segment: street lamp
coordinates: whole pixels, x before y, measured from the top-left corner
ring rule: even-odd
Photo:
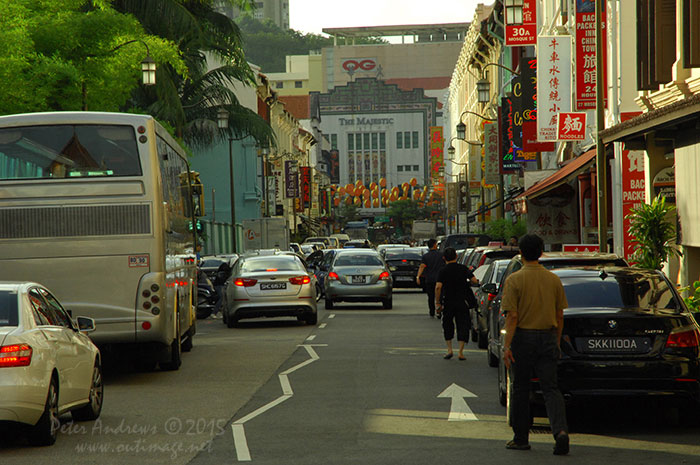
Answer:
[[[498,63],[487,63],[481,70],[482,77],[477,82],[477,92],[478,102],[484,104],[490,102],[491,98],[490,88],[490,84],[489,80],[485,78],[484,73],[485,69],[489,66],[496,66],[500,68],[504,69],[517,76],[521,74],[505,66]]]
[[[155,85],[156,81],[156,65],[155,61],[151,58],[150,53],[147,52],[147,56],[141,61],[142,76],[142,80],[143,84],[148,86]]]
[[[234,182],[233,159],[232,145],[233,137],[229,134],[228,140],[229,142],[229,169],[231,216],[232,232],[232,244],[233,252],[237,254],[237,238],[235,214],[235,187]],[[229,112],[222,108],[217,111],[217,125],[219,129],[224,130],[228,129],[229,125]]]

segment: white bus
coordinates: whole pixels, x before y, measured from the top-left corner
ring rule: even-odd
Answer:
[[[0,116],[0,280],[30,280],[47,285],[74,315],[85,315],[96,319],[96,331],[90,334],[95,343],[107,350],[133,355],[138,364],[145,368],[179,369],[182,352],[190,350],[195,332],[196,276],[193,200],[190,173],[184,150],[153,117],[143,115],[93,112],[53,112]]]

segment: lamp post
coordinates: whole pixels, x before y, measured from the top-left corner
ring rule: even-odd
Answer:
[[[261,161],[261,177],[263,205],[266,206],[263,208],[262,215],[263,217],[267,217],[267,213],[269,210],[268,200],[266,194],[266,184],[267,180],[266,175],[266,166],[267,164],[266,159],[269,152],[269,145],[265,142],[260,145]]]
[[[233,252],[237,254],[237,237],[235,213],[235,189],[233,165],[233,157],[232,146],[233,138],[229,135],[228,139],[229,157],[230,196],[231,212],[232,236],[232,244]],[[228,129],[229,126],[228,122],[229,112],[222,108],[217,111],[217,125],[219,129],[224,130]]]

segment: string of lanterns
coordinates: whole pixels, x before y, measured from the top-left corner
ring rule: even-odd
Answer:
[[[405,182],[399,186],[388,187],[386,178],[380,178],[379,183],[373,182],[366,185],[359,179],[354,183],[349,183],[343,186],[331,185],[331,192],[332,204],[336,207],[342,204],[368,208],[374,208],[387,207],[394,202],[411,198],[415,201],[422,202],[427,206],[431,206],[440,204],[444,195],[444,184],[440,183],[434,186],[432,191],[426,186],[416,189],[418,182],[416,178],[412,178],[409,182]]]

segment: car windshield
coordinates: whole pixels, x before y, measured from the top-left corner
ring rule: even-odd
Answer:
[[[421,260],[421,254],[419,251],[409,250],[388,250],[385,256],[386,260],[396,260],[400,259],[415,260]]]
[[[17,326],[18,322],[17,293],[13,291],[0,291],[0,327],[5,326]]]
[[[580,308],[584,307],[595,308],[607,307],[614,308],[631,308],[675,310],[675,313],[680,313],[681,309],[672,290],[660,276],[604,275],[598,276],[587,276],[565,277],[561,278],[570,308]]]
[[[301,262],[291,255],[287,256],[267,257],[259,259],[250,259],[243,262],[241,266],[241,272],[246,273],[254,272],[277,271],[305,271]]]
[[[382,261],[377,257],[372,255],[362,254],[345,254],[338,257],[334,265],[337,266],[383,266]]]
[[[204,260],[201,265],[201,267],[208,268],[217,268],[226,261],[219,259],[207,259],[209,260]]]
[[[137,176],[142,174],[134,127],[128,126],[104,125],[45,125],[0,129],[0,165],[6,169],[0,170],[0,179],[9,179],[64,178],[106,176]]]

